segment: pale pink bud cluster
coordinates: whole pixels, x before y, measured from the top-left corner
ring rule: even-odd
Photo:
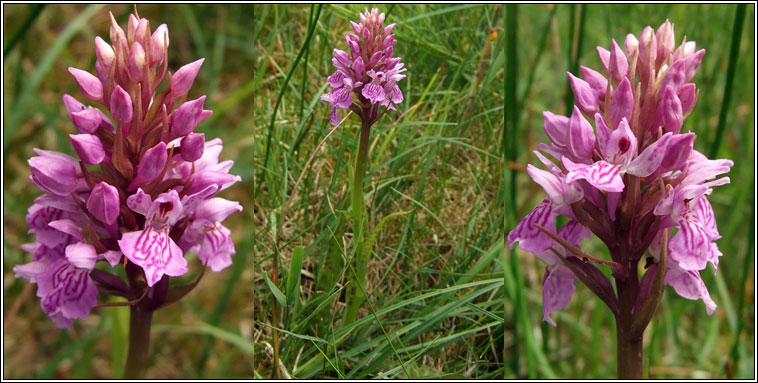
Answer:
[[[403,101],[403,95],[396,83],[404,78],[404,65],[399,57],[392,57],[396,41],[392,32],[395,24],[384,26],[385,15],[375,8],[360,14],[360,23],[351,22],[354,33],[348,34],[346,38],[350,53],[334,48],[332,63],[338,70],[328,77],[327,82],[333,89],[330,93],[322,95],[322,100],[331,103],[330,122],[336,126],[340,121],[338,109],[351,109],[365,120],[372,122],[378,118],[378,112],[380,105],[394,111],[394,105]]]
[[[665,282],[684,298],[704,300],[709,314],[716,308],[699,275],[709,261],[716,268],[720,254],[714,241],[720,238],[711,207],[706,197],[715,186],[730,182],[728,177],[713,180],[716,176],[728,172],[733,163],[729,160],[710,160],[693,149],[694,133],[681,133],[684,122],[694,107],[697,96],[696,86],[692,81],[706,51],[695,49],[695,43],[685,39],[677,48],[672,24],[667,21],[655,31],[647,26],[639,36],[628,35],[622,47],[612,40],[610,49],[597,48],[603,68],[602,72],[581,66],[581,78],[567,74],[576,100],[570,117],[544,112],[544,128],[551,144],[540,143],[540,149],[557,160],[558,165],[538,152],[534,152],[547,171],[528,164],[527,173],[547,192],[547,198],[525,217],[509,235],[510,247],[517,241],[522,249],[534,253],[548,265],[544,280],[543,303],[545,320],[553,323],[548,315],[569,303],[577,277],[558,257],[577,258],[536,225],[544,228],[576,247],[592,233],[608,245],[616,278],[637,278],[637,264],[647,250],[655,258],[659,257],[663,230],[670,231]],[[616,298],[610,283],[588,286],[614,308]],[[642,279],[640,291],[650,293],[656,268],[652,266]],[[554,218],[559,215],[569,217],[569,223],[557,232]],[[574,262],[589,275],[595,273],[596,267],[587,262]],[[639,302],[644,302],[648,297],[640,295]]]
[[[162,24],[152,33],[148,20],[131,14],[126,32],[119,26],[111,14],[110,45],[99,37],[95,37],[95,75],[81,69],[69,68],[84,97],[97,106],[87,106],[69,95],[63,95],[63,101],[73,124],[81,133],[69,135],[77,158],[61,153],[36,149],[38,156],[29,159],[32,183],[44,192],[28,210],[29,233],[36,234],[35,243],[24,245],[23,249],[33,254],[32,262],[14,267],[15,274],[37,284],[43,311],[62,327],[70,328],[74,319],[86,317],[97,303],[98,292],[122,296],[132,301],[148,298],[151,307],[157,308],[184,294],[169,294],[168,276],[180,276],[188,272],[187,252],[196,253],[203,264],[217,272],[229,266],[235,250],[228,229],[221,224],[227,216],[243,209],[238,203],[213,196],[241,179],[229,173],[234,161],[219,161],[222,145],[220,138],[205,142],[205,134],[192,132],[212,111],[203,109],[205,95],[190,101],[185,100],[204,59],[182,66],[173,74],[168,71],[169,30]],[[102,259],[114,268],[123,263],[128,280],[124,282],[116,275],[94,267]],[[156,93],[167,76],[168,83],[161,92]]]

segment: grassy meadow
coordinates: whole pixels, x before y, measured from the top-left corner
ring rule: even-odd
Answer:
[[[342,123],[336,128],[329,123],[330,104],[319,98],[331,90],[325,79],[334,72],[332,49],[348,50],[345,36],[368,4],[142,5],[137,10],[154,28],[165,22],[170,32],[169,70],[204,56],[206,60],[188,97],[209,96],[204,105],[215,113],[195,130],[225,141],[220,160],[235,160],[232,172],[243,180],[219,196],[240,202],[245,209],[226,220],[236,247],[233,265],[219,273],[208,272],[188,297],[154,314],[148,379],[351,378],[600,379],[616,377],[615,322],[611,311],[580,282],[569,306],[553,314],[557,327],[542,321],[542,283],[545,267],[534,255],[505,245],[506,235],[546,194],[525,172],[539,142],[546,142],[542,111],[568,115],[574,102],[565,72],[578,73],[579,64],[602,71],[597,49],[670,19],[678,42],[694,40],[707,51],[694,82],[699,90],[697,103],[681,130],[696,132],[695,148],[711,158],[732,158],[731,183],[714,189],[710,198],[722,237],[717,243],[723,255],[716,275],[710,267],[701,274],[718,309],[709,317],[702,302],[680,298],[669,286],[644,338],[645,376],[666,379],[755,379],[755,109],[755,9],[753,5],[391,4],[376,5],[395,26],[394,56],[403,58],[407,77],[398,83],[405,100],[372,126],[364,182],[364,205],[372,241],[362,303],[356,322],[342,327],[354,256],[351,191],[361,120],[341,109]],[[123,376],[129,318],[127,307],[97,308],[87,319],[75,321],[73,332],[61,330],[41,311],[35,285],[13,277],[13,267],[32,258],[19,247],[34,238],[27,233],[26,210],[41,193],[31,184],[28,160],[35,148],[74,153],[67,134],[77,133],[62,103],[63,93],[84,100],[66,68],[70,66],[94,72],[94,36],[109,40],[109,11],[124,26],[133,5],[43,5],[4,4],[3,101],[3,379],[111,379]],[[596,257],[611,258],[602,242],[594,238],[581,246]],[[190,272],[178,282],[191,281],[200,271],[199,262],[190,259]]]
[[[353,115],[335,129],[329,122],[329,104],[319,99],[328,90],[325,79],[336,70],[331,62],[333,48],[347,50],[345,36],[364,5],[255,5],[254,33],[255,48],[254,147],[255,188],[253,233],[256,282],[254,300],[256,377],[273,377],[273,319],[274,301],[273,274],[278,272],[278,288],[285,297],[279,327],[281,376],[367,378],[469,377],[488,378],[502,376],[503,336],[503,239],[504,235],[503,160],[500,144],[503,128],[504,50],[503,7],[498,5],[397,5],[379,5],[396,35],[395,55],[407,65],[407,77],[398,83],[404,94],[404,102],[380,119],[372,128],[364,190],[371,231],[386,222],[377,232],[369,263],[366,290],[371,305],[364,304],[354,325],[342,330],[338,324],[345,306],[343,291],[351,271],[345,261],[351,257],[350,184],[361,121]],[[298,245],[303,247],[302,272],[292,272],[293,256]],[[284,291],[291,278],[299,278],[300,288]],[[272,258],[278,255],[277,271]]]

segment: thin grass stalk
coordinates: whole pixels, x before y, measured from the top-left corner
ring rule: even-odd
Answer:
[[[270,155],[270,151],[277,112],[281,104],[285,91],[286,93],[287,86],[300,60],[309,46],[311,39],[315,32],[315,28],[312,28],[307,34],[303,45],[299,51],[288,72],[283,83],[275,104],[274,109],[271,115],[266,142],[264,159],[261,168],[265,170]],[[319,4],[316,13],[315,20],[318,20],[323,4]],[[259,182],[258,189],[263,185]]]
[[[736,71],[736,64],[738,60],[743,27],[745,16],[745,10],[746,4],[742,3],[737,5],[732,33],[732,41],[730,49],[729,59],[723,96],[715,138],[709,150],[709,157],[714,158],[717,154],[722,142],[725,129],[727,114],[731,101],[733,84]]]
[[[745,305],[746,285],[750,270],[752,270],[750,266],[753,259],[754,237],[755,222],[751,219],[748,231],[748,243],[743,261],[742,270],[742,274],[740,280],[740,290],[738,303],[737,318],[738,318],[737,329],[734,334],[734,338],[732,346],[730,349],[730,357],[725,364],[725,374],[728,380],[734,378],[734,370],[739,367],[740,359],[739,347],[742,342],[740,338],[743,328],[743,313]],[[754,205],[750,210],[750,216],[754,216]]]
[[[518,59],[517,55],[518,39],[518,5],[508,8],[506,30],[508,42],[506,69],[509,81],[506,82],[506,107],[508,114],[506,119],[508,123],[506,129],[506,134],[510,141],[510,148],[506,152],[507,163],[513,161],[518,157],[516,140],[518,124],[517,78],[518,70]],[[520,261],[513,250],[511,254],[510,265],[512,269],[516,287],[516,308],[513,322],[518,324],[523,335],[525,348],[524,354],[526,361],[528,378],[536,378],[536,368],[532,353],[534,342],[525,302],[525,293],[523,287],[524,282],[520,267]],[[509,206],[506,210],[509,225],[513,225],[515,221],[516,193],[516,172],[511,169]],[[512,366],[515,370],[518,366],[518,353],[514,353]]]
[[[31,10],[29,12],[21,25],[12,36],[5,45],[3,53],[3,58],[7,58],[8,54],[12,51],[16,44],[24,38],[27,32],[31,26],[40,14],[43,9],[45,8],[46,4],[34,4],[30,6]]]

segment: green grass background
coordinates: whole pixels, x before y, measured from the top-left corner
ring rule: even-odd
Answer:
[[[133,5],[44,5],[4,4],[3,162],[4,183],[3,240],[4,378],[117,378],[121,376],[126,352],[128,307],[97,308],[88,319],[76,321],[73,332],[59,330],[40,310],[35,286],[13,277],[12,266],[30,261],[30,255],[21,252],[18,246],[33,239],[27,233],[26,210],[41,193],[30,184],[27,160],[35,147],[74,154],[67,134],[77,133],[66,112],[61,99],[65,92],[84,101],[67,68],[71,66],[94,73],[94,38],[98,35],[109,41],[110,10],[123,27]],[[253,54],[252,33],[252,5],[138,5],[140,15],[149,19],[153,29],[163,22],[170,28],[169,69],[174,70],[203,56],[206,60],[189,94],[192,99],[207,94],[206,107],[215,113],[195,130],[210,138],[219,137],[226,143],[221,160],[235,159],[232,171],[244,180],[220,194],[224,198],[240,201],[245,210],[232,216],[224,223],[230,228],[237,250],[233,266],[219,273],[207,273],[197,288],[177,304],[166,307],[154,314],[150,365],[145,376],[152,378],[242,378],[250,376],[251,362],[249,344],[251,280],[251,237],[245,229],[251,218],[252,163],[250,159],[252,80],[250,75]],[[200,270],[199,262],[190,259],[190,272],[184,279],[194,278]]]
[[[638,35],[647,24],[656,28],[668,18],[674,25],[677,43],[685,37],[707,51],[695,81],[700,92],[695,108],[682,128],[696,133],[695,149],[711,156],[723,105],[737,5],[620,5],[524,5],[506,8],[506,27],[508,31],[506,74],[506,190],[509,230],[544,197],[544,192],[525,174],[524,165],[537,162],[531,151],[547,139],[542,129],[542,111],[548,110],[565,115],[573,103],[565,74],[580,65],[602,70],[595,46],[609,47],[612,38],[622,45],[627,33]],[[710,268],[701,273],[712,297],[719,307],[711,317],[707,315],[702,302],[683,299],[668,287],[659,309],[645,333],[644,350],[646,369],[652,378],[754,378],[754,301],[754,118],[754,38],[755,8],[749,4],[744,11],[744,27],[736,32],[742,38],[736,52],[730,103],[724,114],[722,140],[715,157],[732,159],[736,165],[730,171],[731,184],[716,188],[709,199],[713,205],[722,238],[717,243],[723,253],[716,277]],[[527,332],[516,331],[508,371],[510,377],[613,378],[616,370],[614,322],[609,310],[580,283],[570,305],[554,316],[558,325],[554,328],[541,322],[540,286],[544,267],[534,256],[517,250],[507,255],[515,279],[526,304],[506,303],[506,318],[518,318],[525,311]],[[607,250],[599,240],[583,244],[584,251],[608,258]]]
[[[378,5],[387,15],[387,23],[397,23],[395,53],[406,64],[408,77],[398,83],[406,98],[397,111],[388,113],[373,126],[365,187],[371,228],[394,213],[411,212],[391,219],[378,233],[369,264],[367,288],[372,306],[364,305],[348,338],[337,346],[339,318],[345,306],[340,292],[349,278],[342,259],[351,255],[349,220],[342,216],[351,207],[348,183],[356,152],[360,123],[355,116],[348,118],[317,151],[317,147],[332,128],[328,121],[329,105],[318,98],[327,88],[325,78],[335,71],[331,63],[332,48],[347,49],[345,37],[360,12],[372,6],[255,5],[254,167],[256,172],[254,238],[256,284],[255,289],[256,374],[272,377],[271,322],[275,289],[286,295],[284,280],[300,273],[289,270],[295,246],[305,247],[301,288],[293,290],[283,311],[281,350],[282,369],[290,376],[369,378],[374,377],[502,377],[503,333],[503,288],[502,267],[504,208],[502,189],[503,159],[499,141],[503,127],[503,13],[500,5],[397,5]],[[263,275],[271,275],[275,234],[283,221],[278,288],[272,288]],[[336,347],[340,355],[310,372],[297,369],[320,352],[332,353]],[[285,217],[282,213],[290,198],[292,206]],[[483,55],[490,34],[489,55]],[[294,187],[301,173],[304,181]]]

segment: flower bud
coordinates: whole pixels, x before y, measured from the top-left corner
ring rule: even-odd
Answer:
[[[618,84],[622,78],[626,77],[628,72],[628,64],[627,59],[620,47],[616,44],[615,40],[612,40],[612,48],[610,52],[608,74],[612,79],[614,83]]]
[[[638,52],[639,46],[639,42],[636,37],[632,34],[630,33],[631,34],[627,34],[625,41],[625,52],[627,57],[629,57],[633,56]]]
[[[89,134],[80,134],[76,135],[70,134],[69,136],[75,151],[83,163],[90,165],[96,165],[102,162],[105,156],[105,153],[101,141],[97,136]]]
[[[624,77],[615,91],[613,92],[610,104],[610,119],[612,130],[617,128],[623,117],[626,118],[628,122],[631,118],[634,106],[634,97],[630,82],[627,77]]]
[[[354,57],[360,57],[360,47],[359,43],[348,38],[347,41],[349,47],[352,55]]]
[[[356,35],[360,35],[361,34],[362,26],[358,24],[351,20],[350,21],[351,25]]]
[[[544,126],[544,130],[549,139],[553,142],[554,145],[560,148],[568,148],[568,139],[567,134],[569,130],[569,118],[561,115],[556,115],[548,111],[543,112]]]
[[[696,43],[695,41],[686,41],[678,47],[674,52],[672,56],[672,61],[675,61],[679,59],[688,57],[695,53]]]
[[[95,39],[95,50],[98,62],[100,63],[102,68],[107,72],[111,67],[115,59],[115,54],[113,48],[101,38],[98,35]]]
[[[353,63],[352,65],[352,69],[355,77],[356,78],[360,79],[362,77],[364,70],[364,63],[362,58],[358,57]]]
[[[133,115],[133,108],[130,96],[126,91],[119,86],[116,86],[111,95],[110,102],[110,110],[111,114],[118,124],[125,125],[131,122]]]
[[[142,183],[150,182],[161,174],[165,166],[168,156],[166,143],[161,142],[156,145],[145,152],[144,155],[140,161],[137,170],[137,176],[135,180],[139,180]]]
[[[199,159],[202,155],[204,150],[205,144],[204,137],[205,139],[204,133],[188,133],[181,141],[181,146],[180,148],[182,157],[185,161],[189,162],[193,162]]]
[[[102,222],[108,224],[113,224],[117,219],[120,213],[120,202],[118,190],[113,186],[105,182],[101,182],[96,184],[87,200],[86,205],[89,212],[96,218]]]
[[[63,101],[69,116],[73,123],[77,128],[80,131],[84,133],[94,133],[100,125],[102,121],[102,113],[96,109],[87,107],[68,94],[63,96]]]
[[[135,32],[134,38],[134,42],[138,43],[143,46],[147,46],[148,41],[151,37],[149,27],[149,22],[146,18],[141,18],[138,23]]]
[[[72,113],[71,115],[71,119],[73,123],[77,128],[80,132],[90,134],[94,133],[98,129],[102,122],[102,115],[100,111],[94,108],[88,107],[81,111]]]
[[[682,105],[673,88],[669,87],[665,87],[662,99],[659,102],[655,117],[656,125],[663,125],[665,132],[671,132],[675,134],[679,132],[683,123]]]
[[[133,42],[127,62],[127,70],[129,78],[134,82],[138,82],[142,81],[145,73],[146,59],[144,48],[142,46],[139,42]]]
[[[656,37],[652,27],[648,26],[642,31],[639,42],[639,60],[643,71],[648,72],[653,66],[655,62],[657,51]]]
[[[103,89],[101,81],[95,76],[85,71],[71,67],[68,67],[69,72],[74,78],[84,96],[89,99],[97,102],[102,100],[103,94]]]
[[[63,99],[64,104],[70,117],[72,113],[77,112],[84,110],[87,107],[73,97],[67,94],[64,94]]]
[[[197,124],[200,124],[213,114],[213,111],[211,110],[203,110],[200,114],[198,118]]]
[[[384,35],[389,35],[392,31],[396,24],[397,23],[393,23],[387,26],[386,26],[383,32]]]
[[[171,78],[170,83],[171,92],[174,97],[180,97],[187,94],[193,83],[200,68],[204,62],[204,58],[198,60],[183,66],[176,71]]]
[[[610,51],[609,51],[603,47],[599,46],[596,47],[604,70],[606,74],[609,73],[610,53]]]
[[[656,66],[660,67],[660,66],[669,56],[673,51],[675,44],[673,26],[668,19],[658,28],[656,35],[657,48],[656,61]]]
[[[117,23],[113,14],[109,12],[110,17],[111,21],[110,34],[110,40],[111,44],[116,51],[121,51],[125,50],[128,46],[127,38],[125,33],[121,27]]]
[[[380,51],[376,51],[378,52],[373,53],[369,60],[368,64],[365,66],[370,67],[371,67],[375,64],[380,60],[382,56],[382,52]]]
[[[28,160],[31,170],[31,176],[33,181],[43,189],[57,195],[67,195],[75,190],[78,182],[77,175],[77,169],[72,163],[63,159],[42,155],[44,156],[33,157]]]
[[[591,115],[598,111],[599,105],[598,95],[587,82],[574,76],[574,75],[568,72],[569,79],[576,102],[576,104],[582,112]]]
[[[151,56],[150,60],[151,64],[160,64],[166,54],[167,49],[169,45],[169,40],[168,29],[166,24],[161,24],[153,33],[151,39]]]
[[[695,53],[688,56],[684,58],[685,64],[685,82],[691,81],[696,74],[702,61],[705,51],[703,48]]]
[[[686,60],[682,60],[675,61],[672,66],[668,68],[663,78],[659,87],[659,92],[666,89],[666,87],[671,87],[675,92],[679,91],[686,81],[685,79],[686,73]]]
[[[193,131],[199,122],[199,118],[203,110],[203,105],[206,97],[203,96],[198,99],[186,102],[179,107],[171,116],[171,133],[172,137],[181,137]]]
[[[575,157],[577,161],[587,160],[591,159],[594,150],[595,142],[595,137],[592,126],[589,123],[582,115],[578,107],[574,106],[573,112],[569,122],[569,150]]]
[[[588,83],[593,90],[595,90],[600,100],[605,100],[607,88],[607,79],[600,73],[584,66],[579,66],[582,74],[582,79]]]
[[[127,31],[127,35],[128,41],[133,43],[135,40],[135,33],[138,25],[140,21],[134,14],[130,14],[128,20]]]
[[[683,115],[688,115],[692,110],[696,102],[697,96],[696,85],[693,83],[688,83],[681,87],[678,93],[678,97],[680,101]]]
[[[394,40],[394,34],[391,34],[384,38],[382,45],[382,49],[386,49],[396,43],[396,40]]]
[[[693,149],[693,145],[695,134],[690,132],[685,134],[676,134],[671,137],[664,157],[661,163],[661,170],[665,172],[680,169],[688,159]]]

